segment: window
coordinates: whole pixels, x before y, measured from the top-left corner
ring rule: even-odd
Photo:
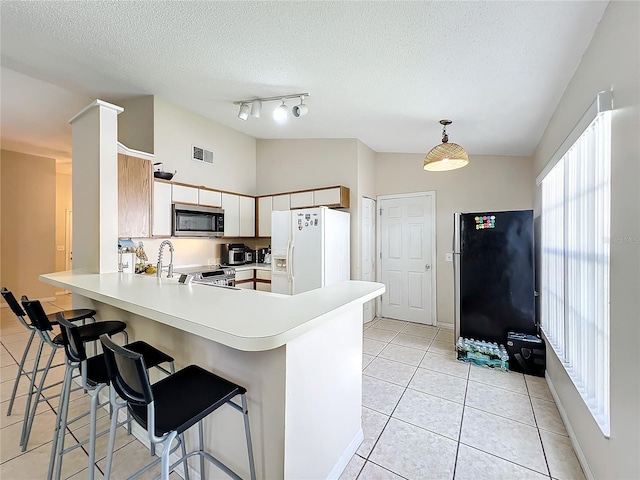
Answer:
[[[587,118],[591,121],[575,141],[555,163],[543,173],[542,185],[541,236],[541,318],[543,331],[604,434],[609,437],[609,310],[610,156],[611,93],[607,91],[610,108],[604,109],[601,96],[596,102],[596,113]]]

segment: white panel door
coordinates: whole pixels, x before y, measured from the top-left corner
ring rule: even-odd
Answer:
[[[199,204],[199,190],[198,188],[181,185],[172,185],[172,200],[174,203],[178,203]]]
[[[294,193],[290,194],[290,204],[292,209],[296,208],[313,207],[314,205],[314,191],[306,191],[302,192]]]
[[[370,198],[362,197],[362,222],[361,269],[363,281],[375,281],[375,221],[376,201]],[[364,310],[363,319],[364,323],[371,321],[375,316],[375,299],[364,304]]]
[[[429,194],[413,194],[394,197],[380,198],[378,204],[380,212],[381,281],[386,285],[387,289],[381,300],[381,316],[432,325],[434,320],[432,310],[432,260],[434,240],[433,220],[433,197]]]

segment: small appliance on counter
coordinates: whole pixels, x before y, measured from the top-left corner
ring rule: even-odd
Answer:
[[[262,263],[269,264],[270,262],[270,247],[266,247],[264,248],[260,248],[256,250],[256,254],[255,259],[256,263]]]
[[[231,266],[242,265],[246,263],[246,257],[245,253],[248,248],[244,244],[238,243],[231,243],[227,244],[221,244],[221,264]]]
[[[244,256],[245,264],[249,264],[254,263],[255,259],[255,250],[253,250],[249,247],[245,245]]]

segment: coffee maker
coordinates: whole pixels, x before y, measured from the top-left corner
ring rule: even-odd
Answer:
[[[266,248],[261,248],[256,250],[256,262],[259,263],[266,263],[266,264],[270,263],[270,247],[264,247]]]

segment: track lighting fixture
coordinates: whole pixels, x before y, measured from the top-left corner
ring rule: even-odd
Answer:
[[[300,104],[294,106],[291,110],[293,116],[297,118],[306,115],[310,109],[304,102],[305,97],[311,96],[307,93],[301,93],[297,94],[287,95],[276,97],[258,98],[254,99],[238,101],[233,102],[234,105],[239,105],[240,109],[237,117],[246,121],[251,116],[257,118],[261,118],[262,103],[275,101],[282,102],[273,112],[274,119],[279,123],[283,123],[287,120],[288,114],[288,108],[286,104],[286,100],[293,99],[300,99]]]
[[[281,123],[285,122],[287,118],[287,115],[288,109],[285,103],[285,101],[283,98],[282,103],[282,104],[275,109],[273,113],[273,117],[276,122]]]
[[[308,106],[304,104],[304,95],[300,96],[300,105],[297,105],[292,108],[292,113],[294,117],[299,117],[304,115],[309,112],[308,111]]]
[[[240,109],[238,114],[238,118],[245,121],[247,120],[249,116],[250,108],[248,104],[244,103],[240,105]]]

